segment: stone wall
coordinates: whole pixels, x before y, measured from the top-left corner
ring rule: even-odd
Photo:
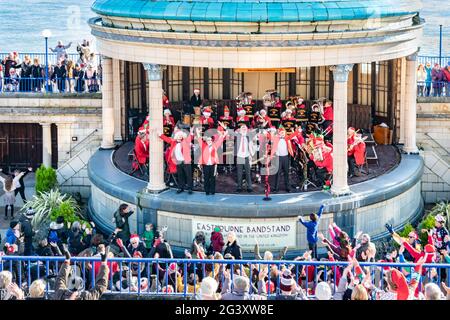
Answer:
[[[419,100],[417,107],[417,143],[421,151],[425,164],[424,173],[422,181],[422,193],[426,203],[433,203],[450,199],[450,102],[443,101],[439,102],[422,102]]]
[[[80,193],[83,198],[88,198],[90,193],[90,183],[87,173],[86,165],[90,156],[100,145],[102,128],[101,111],[101,94],[91,94],[75,95],[67,94],[61,95],[57,94],[51,95],[36,94],[10,94],[0,96],[0,123],[54,123],[57,127],[58,173],[58,179],[64,192]]]

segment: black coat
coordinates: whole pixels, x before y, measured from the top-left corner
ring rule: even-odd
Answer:
[[[67,71],[65,65],[61,65],[60,67],[56,66],[54,67],[54,71],[51,78],[52,80],[56,78],[61,79],[65,79],[67,76]]]
[[[118,228],[122,230],[123,231],[118,232],[117,235],[118,238],[122,239],[123,243],[125,244],[129,239],[131,235],[130,230],[128,218],[133,214],[133,211],[129,211],[125,216],[122,216],[119,210],[114,214],[114,221],[117,229]]]
[[[31,63],[27,64],[24,62],[22,62],[20,66],[21,68],[21,75],[20,73],[21,78],[27,78],[31,76],[31,70],[32,64]]]
[[[19,220],[21,225],[21,232],[22,232],[24,236],[24,240],[26,243],[29,242],[31,243],[33,239],[34,231],[33,233],[32,226],[30,220],[23,215],[22,215]]]
[[[152,259],[157,252],[159,254],[159,258],[166,258],[170,259],[173,258],[173,255],[170,244],[164,240],[154,248],[153,246],[148,256]]]
[[[71,230],[69,231],[68,240],[68,244],[69,252],[74,255],[77,255],[85,249],[86,249],[87,246],[83,241],[82,231],[75,232]]]
[[[231,245],[228,241],[224,252],[224,256],[228,253],[229,253],[236,259],[234,260],[238,260],[242,259],[242,252],[241,248],[237,242],[238,241],[234,241]]]
[[[200,95],[196,96],[195,93],[191,98],[190,100],[191,104],[193,107],[197,107],[201,105],[202,104],[202,100]]]
[[[42,78],[43,76],[43,68],[39,65],[37,65],[37,66],[33,64],[31,67],[31,77],[34,78]]]

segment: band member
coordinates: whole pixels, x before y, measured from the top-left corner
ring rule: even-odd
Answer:
[[[304,132],[306,130],[306,126],[308,121],[309,121],[309,117],[306,105],[303,102],[303,98],[298,98],[297,102],[296,115],[295,114],[296,122],[297,126],[301,126]]]
[[[359,166],[363,165],[365,162],[365,156],[366,146],[361,134],[360,133],[356,133],[354,128],[350,127],[348,130],[348,138],[347,140],[348,146],[347,152],[348,158],[349,173],[350,177],[355,176],[353,175],[360,176],[361,174],[358,170],[354,170]]]
[[[237,191],[239,194],[242,190],[243,180],[243,172],[245,169],[245,177],[247,185],[247,192],[253,192],[251,176],[251,165],[250,165],[252,157],[256,150],[253,141],[253,137],[250,137],[248,133],[248,128],[246,124],[242,124],[239,128],[233,135],[236,139],[235,148],[236,161],[237,175]]]
[[[135,140],[134,150],[136,157],[137,160],[140,165],[144,165],[148,162],[149,158],[149,140],[145,129],[139,131],[137,136]]]
[[[313,161],[317,168],[316,173],[318,180],[320,184],[325,185],[327,178],[327,176],[331,176],[333,171],[333,164],[332,145],[328,143],[325,143],[322,137],[318,137],[314,138],[311,138],[312,141],[308,141],[309,144],[312,144],[313,147],[310,151],[310,159]]]
[[[174,127],[175,127],[175,121],[172,115],[171,116],[171,111],[168,109],[164,109],[164,115],[163,124],[164,134],[169,137],[172,135]]]
[[[169,108],[170,104],[170,102],[167,95],[165,91],[163,89],[163,108],[165,109]]]
[[[333,121],[333,108],[332,103],[329,99],[325,102],[323,116],[324,121],[322,124],[322,126],[323,130],[327,130],[328,127],[332,125]]]
[[[233,118],[234,117],[230,116],[230,111],[228,106],[224,106],[224,115],[219,118],[219,120],[225,127],[225,129],[232,128],[230,129],[234,128],[234,123]]]
[[[237,113],[236,122],[235,120],[237,126],[239,127],[244,124],[245,124],[248,129],[250,126],[250,120],[247,115],[246,117],[246,112],[241,106],[239,109],[238,107]]]
[[[270,94],[274,97],[274,101],[273,103],[269,108],[268,112],[273,126],[278,127],[280,123],[281,113],[282,103],[279,96],[275,91],[274,93]]]
[[[294,157],[294,153],[292,144],[290,140],[294,137],[294,135],[288,136],[285,128],[281,126],[278,130],[278,135],[271,137],[272,145],[272,152],[271,157],[276,156],[276,160],[278,164],[276,176],[276,180],[275,187],[273,191],[277,193],[282,173],[284,174],[285,183],[285,187],[287,192],[291,192],[289,180],[289,170],[290,164],[289,156]]]
[[[256,112],[254,117],[253,120],[252,125],[254,128],[263,129],[267,129],[271,127],[272,127],[271,119],[267,116],[267,113],[265,109],[261,109],[260,111]]]
[[[166,142],[170,145],[169,150],[169,155],[173,160],[176,164],[177,168],[177,178],[179,186],[177,193],[180,193],[187,189],[189,194],[192,194],[193,184],[192,176],[191,153],[191,147],[192,135],[186,135],[183,131],[179,130],[180,131],[176,131],[173,138],[168,137],[162,134],[159,135],[162,140]]]
[[[290,134],[294,133],[295,129],[296,120],[293,116],[293,112],[292,109],[288,108],[282,115],[281,123],[284,128],[286,129],[286,133],[289,134]]]
[[[194,94],[192,95],[190,100],[192,107],[196,108],[201,106],[203,101],[200,95],[200,90],[199,88],[195,88],[194,90]]]
[[[200,123],[205,130],[214,128],[215,126],[213,118],[211,118],[212,110],[208,107],[207,107],[203,110],[203,114],[200,119]]]
[[[204,177],[204,188],[206,195],[215,195],[215,187],[217,172],[217,166],[219,163],[218,150],[221,146],[223,142],[224,138],[227,135],[227,131],[219,131],[220,135],[215,137],[214,142],[212,136],[206,136],[203,141],[200,135],[197,135],[198,142],[201,147],[201,154],[199,164],[202,165]]]

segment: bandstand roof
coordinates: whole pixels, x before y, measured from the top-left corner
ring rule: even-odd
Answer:
[[[188,21],[239,22],[258,22],[262,23],[279,22],[306,22],[344,20],[357,20],[401,16],[417,12],[416,2],[408,0],[313,0],[305,1],[293,0],[177,0],[96,0],[92,6],[92,10],[100,15],[139,19],[171,20]]]

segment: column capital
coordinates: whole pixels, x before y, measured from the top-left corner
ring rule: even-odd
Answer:
[[[333,78],[335,82],[347,82],[349,73],[352,69],[353,68],[353,64],[342,64],[340,65],[335,65],[330,67],[330,71],[334,72],[333,73]]]
[[[149,81],[158,81],[162,80],[162,73],[166,68],[166,66],[161,65],[157,64],[145,63],[143,65],[145,70],[147,71],[147,76]]]
[[[406,60],[409,61],[417,61],[418,53],[418,51],[416,51],[416,52],[408,56],[406,56]]]
[[[112,60],[112,58],[108,56],[102,55],[101,56],[101,60]]]

